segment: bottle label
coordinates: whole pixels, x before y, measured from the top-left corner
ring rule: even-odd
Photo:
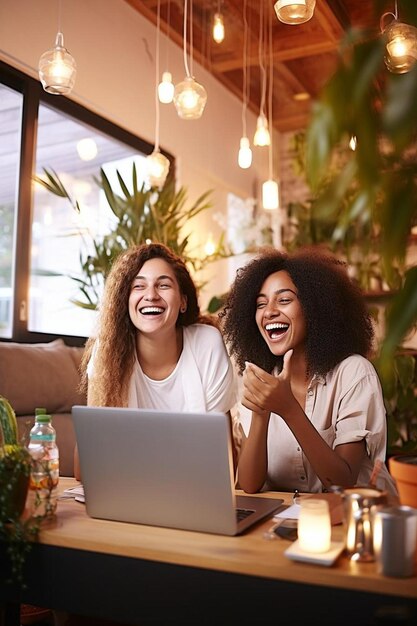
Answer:
[[[44,441],[51,442],[55,441],[55,435],[53,434],[32,434],[30,438],[32,442],[33,441]]]
[[[59,480],[59,458],[52,458],[54,459],[33,460],[29,485],[28,500],[28,506],[32,513],[37,516],[45,516],[49,517],[55,514],[57,506],[57,488]]]

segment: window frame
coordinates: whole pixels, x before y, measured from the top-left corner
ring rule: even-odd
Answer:
[[[30,257],[33,210],[32,180],[35,173],[37,128],[39,105],[42,103],[82,122],[146,155],[151,154],[154,146],[148,142],[87,108],[63,96],[52,95],[45,92],[38,81],[0,60],[0,82],[22,94],[23,98],[21,141],[19,161],[19,179],[17,189],[17,194],[15,242],[13,258],[13,283],[12,332],[9,338],[0,337],[0,341],[27,343],[49,342],[60,337],[69,345],[81,346],[85,344],[86,337],[29,331],[27,325],[28,292],[30,279]],[[171,161],[170,170],[175,175],[175,157],[161,148],[159,150]]]

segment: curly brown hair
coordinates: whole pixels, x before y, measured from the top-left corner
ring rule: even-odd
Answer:
[[[81,364],[81,388],[83,392],[89,391],[89,403],[99,406],[126,406],[127,402],[129,382],[135,359],[135,339],[136,329],[129,316],[128,303],[133,280],[144,263],[151,259],[160,258],[169,263],[175,274],[181,294],[186,297],[187,307],[184,313],[180,312],[177,321],[177,326],[188,326],[199,321],[204,322],[204,317],[200,315],[196,286],[183,260],[168,247],[160,243],[151,243],[131,247],[119,255],[113,264],[105,283],[105,288],[99,311],[99,324],[97,336],[91,336],[87,341]],[[88,380],[87,367],[93,348],[97,344],[94,365],[94,380]]]
[[[354,353],[369,357],[374,335],[373,323],[360,288],[349,277],[346,264],[330,254],[316,248],[302,248],[290,255],[271,247],[264,247],[256,258],[238,270],[224,308],[219,314],[225,341],[241,373],[245,367],[245,361],[253,362],[267,371],[272,371],[276,365],[281,371],[283,357],[273,355],[260,333],[255,320],[257,297],[264,282],[270,274],[283,270],[287,272],[297,288],[298,296],[306,321],[306,354],[308,374],[324,375],[333,369],[341,360]]]

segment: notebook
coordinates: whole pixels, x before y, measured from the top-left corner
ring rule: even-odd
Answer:
[[[239,534],[263,518],[270,516],[282,507],[283,500],[244,495],[235,495],[229,418],[224,413],[190,413],[124,408],[73,406],[72,413],[79,453],[81,474],[88,516],[96,518],[227,535]],[[237,509],[244,512],[239,515],[244,518],[237,521]]]

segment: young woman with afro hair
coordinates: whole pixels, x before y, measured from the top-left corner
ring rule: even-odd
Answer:
[[[201,315],[195,285],[183,260],[162,243],[151,243],[132,247],[120,254],[114,263],[106,280],[103,297],[99,310],[98,333],[88,339],[81,366],[83,374],[81,387],[87,392],[88,404],[96,406],[135,407],[193,412],[223,412],[228,414],[236,402],[235,379],[233,369],[220,331],[208,318]],[[80,479],[78,450],[75,454],[75,477]]]
[[[367,485],[376,462],[381,466],[378,485],[395,494],[396,490],[385,464],[386,438],[386,417],[380,381],[370,360],[374,334],[372,322],[360,289],[349,277],[345,265],[330,254],[311,248],[288,254],[272,248],[266,248],[238,272],[221,315],[224,339],[241,377],[241,394],[238,417],[244,433],[238,468],[239,487],[250,493],[265,490],[321,492],[333,485],[350,487],[356,484]]]

